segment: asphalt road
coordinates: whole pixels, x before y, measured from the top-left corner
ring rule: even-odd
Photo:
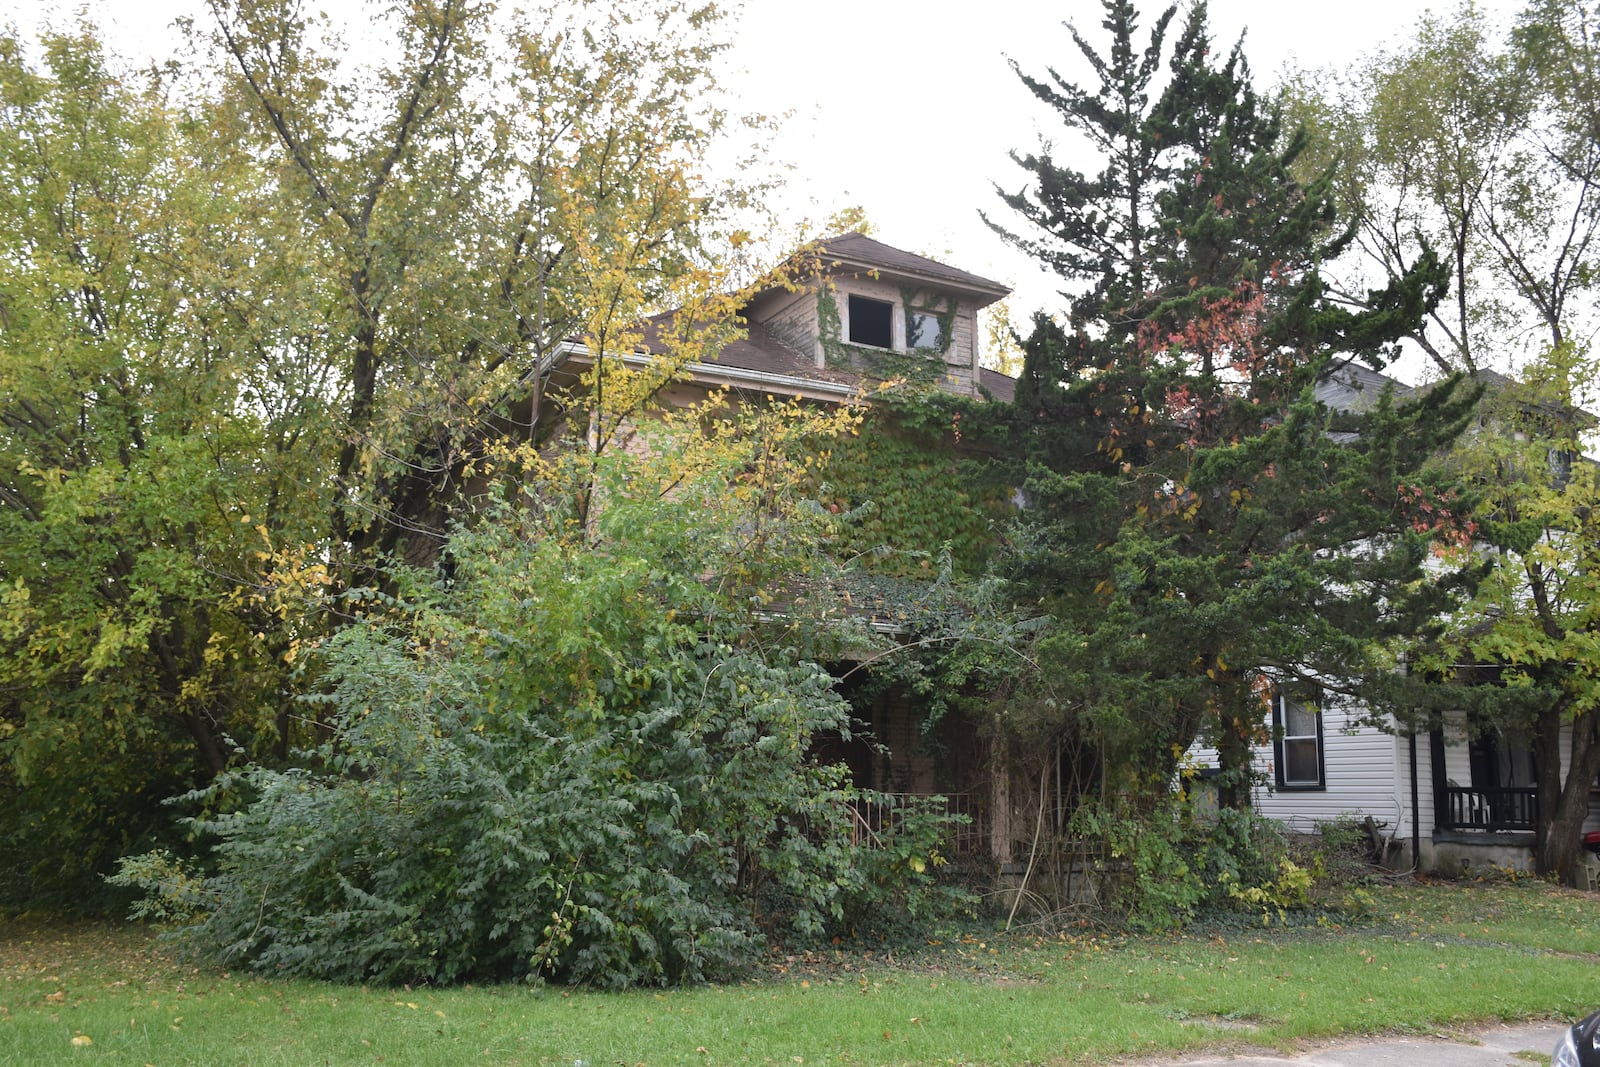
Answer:
[[[1546,1064],[1565,1026],[1557,1022],[1498,1027],[1466,1033],[1442,1033],[1436,1036],[1391,1037],[1337,1042],[1300,1054],[1289,1056],[1245,1054],[1230,1057],[1202,1056],[1175,1061],[1182,1067],[1317,1067],[1537,1067]]]

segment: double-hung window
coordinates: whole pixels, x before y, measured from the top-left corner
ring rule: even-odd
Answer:
[[[1279,692],[1273,699],[1274,766],[1277,787],[1282,790],[1320,790],[1326,788],[1322,718],[1317,709],[1292,693]]]

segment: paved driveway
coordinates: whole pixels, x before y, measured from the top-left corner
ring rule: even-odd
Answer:
[[[1235,1057],[1198,1056],[1177,1061],[1184,1067],[1342,1067],[1535,1067],[1546,1064],[1565,1026],[1556,1022],[1490,1028],[1466,1034],[1452,1034],[1435,1037],[1397,1037],[1337,1042],[1303,1054],[1288,1056],[1243,1054]]]

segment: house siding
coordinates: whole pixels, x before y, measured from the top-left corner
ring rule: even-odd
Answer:
[[[976,395],[976,309],[953,296],[934,289],[921,288],[916,291],[912,307],[917,309],[947,300],[956,300],[956,310],[951,326],[950,344],[942,356],[942,384],[953,392]],[[839,341],[847,343],[850,335],[849,296],[857,295],[894,305],[893,326],[893,352],[906,356],[906,319],[907,305],[905,289],[893,281],[861,275],[834,278],[833,296],[839,315]]]
[[[752,307],[750,317],[759,322],[777,338],[821,365],[821,353],[817,338],[820,330],[817,303],[814,292],[785,293],[771,301]]]
[[[1324,789],[1281,791],[1274,787],[1272,746],[1260,746],[1254,752],[1255,768],[1264,784],[1256,787],[1252,798],[1255,809],[1298,833],[1314,833],[1319,824],[1341,816],[1371,817],[1382,824],[1383,834],[1399,846],[1399,861],[1408,864],[1414,832],[1420,847],[1420,867],[1426,870],[1453,869],[1465,863],[1494,862],[1523,868],[1531,864],[1526,848],[1532,834],[1510,835],[1451,832],[1437,838],[1432,757],[1428,734],[1417,737],[1416,769],[1419,781],[1415,818],[1412,813],[1409,738],[1398,732],[1388,732],[1364,721],[1359,708],[1323,707]],[[1444,752],[1444,783],[1471,784],[1470,752],[1463,729],[1446,726]],[[1591,789],[1591,803],[1584,830],[1600,830],[1600,790]],[[1216,751],[1197,745],[1190,752],[1191,761],[1202,767],[1217,765]],[[1570,727],[1561,735],[1563,759],[1570,753]]]
[[[1413,830],[1409,745],[1406,737],[1385,731],[1366,721],[1359,708],[1326,703],[1322,708],[1324,788],[1308,790],[1278,790],[1275,785],[1272,746],[1258,746],[1254,752],[1254,767],[1261,782],[1253,792],[1252,802],[1257,812],[1281,822],[1295,833],[1316,833],[1319,824],[1341,817],[1372,818],[1380,824],[1384,835],[1408,847]],[[1417,824],[1426,836],[1432,824],[1432,794],[1428,785],[1429,753],[1426,736],[1419,738],[1417,759],[1420,780]],[[1217,766],[1216,750],[1196,745],[1189,755],[1200,766]]]
[[[1409,753],[1406,739],[1359,721],[1359,717],[1345,709],[1323,709],[1323,756],[1326,787],[1321,790],[1281,791],[1269,786],[1258,787],[1254,800],[1258,811],[1288,825],[1295,832],[1314,832],[1318,824],[1344,816],[1371,817],[1380,824],[1386,836],[1409,841],[1412,829]],[[1272,782],[1272,750],[1257,751],[1258,765],[1268,783]],[[1419,746],[1419,773],[1425,771],[1426,742]],[[1419,804],[1431,805],[1431,796],[1418,796]]]
[[[971,383],[975,378],[979,355],[977,340],[977,311],[964,302],[958,305],[952,329],[952,343],[945,356],[946,362],[952,365],[952,372],[961,371],[964,381]]]

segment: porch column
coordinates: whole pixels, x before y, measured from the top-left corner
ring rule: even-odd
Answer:
[[[989,829],[991,854],[998,865],[1004,865],[1013,862],[1011,822],[1010,767],[1009,753],[1003,740],[998,737],[991,741],[990,778],[990,824]]]

